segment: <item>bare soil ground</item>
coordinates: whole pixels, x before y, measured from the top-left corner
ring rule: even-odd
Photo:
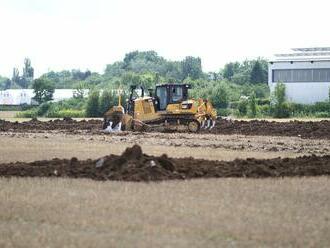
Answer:
[[[182,133],[137,133],[137,132],[114,134],[93,134],[84,131],[80,131],[76,134],[68,134],[61,131],[49,131],[42,133],[32,133],[0,132],[0,163],[5,163],[18,161],[31,162],[37,160],[45,160],[55,158],[67,158],[76,157],[80,159],[94,159],[111,154],[120,155],[129,145],[138,144],[142,147],[144,152],[151,155],[159,156],[165,153],[172,157],[178,158],[187,157],[192,157],[200,159],[219,160],[227,161],[237,159],[256,158],[261,159],[281,157],[292,157],[315,154],[316,155],[325,155],[330,154],[330,140],[302,139],[298,137],[262,136],[224,135],[203,134],[205,135]]]
[[[120,246],[157,247],[189,247],[194,246],[217,247],[221,246],[268,247],[330,247],[330,184],[329,177],[330,169],[330,129],[328,121],[317,122],[267,123],[263,121],[225,121],[213,131],[200,134],[178,133],[155,133],[124,132],[117,134],[103,134],[100,129],[101,120],[86,120],[77,122],[72,120],[39,122],[34,120],[24,123],[12,123],[0,121],[0,200],[0,247],[116,247]],[[171,179],[208,178],[189,180],[175,180],[145,183],[122,182],[61,178],[57,177],[86,177],[100,180],[113,179],[117,180],[142,181]],[[130,151],[121,156],[125,149],[138,143],[147,155]],[[209,177],[262,177],[265,179],[233,178],[214,179]],[[37,176],[40,178],[16,178],[23,176]]]
[[[34,179],[22,178],[0,179],[0,247],[229,247],[330,247],[330,182],[329,177],[316,177],[314,178],[253,179],[209,179],[186,181],[170,181],[150,184],[123,182],[100,182],[88,180],[52,179]]]
[[[37,161],[30,163],[20,162],[5,164],[0,164],[0,176],[9,177],[57,177],[88,178],[96,180],[144,181],[158,181],[163,180],[222,177],[250,177],[254,178],[273,177],[314,176],[330,175],[330,156],[307,156],[295,158],[280,158],[263,160],[251,158],[244,160],[237,159],[229,162],[189,158],[178,158],[176,159],[169,157],[165,154],[161,156],[150,156],[143,153],[140,146],[136,145],[125,150],[122,155],[111,155],[100,158],[96,160],[85,160],[81,161],[74,157],[70,159],[55,159],[51,160]]]
[[[212,134],[230,134],[253,135],[278,136],[288,136],[318,139],[330,139],[330,121],[326,120],[315,122],[310,121],[308,122],[297,121],[283,122],[253,120],[251,121],[225,120],[223,119],[218,121],[215,127],[211,130],[202,130],[201,133]],[[0,120],[0,131],[31,132],[36,132],[54,130],[63,130],[69,133],[75,133],[79,130],[87,130],[93,133],[98,133],[102,132],[102,120],[87,120],[77,121],[70,118],[67,118],[63,120],[51,120],[47,122],[43,122],[36,119],[26,122],[9,122],[4,120]]]

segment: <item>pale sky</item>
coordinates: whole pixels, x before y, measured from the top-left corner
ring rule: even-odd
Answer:
[[[226,62],[261,57],[269,58],[274,54],[293,47],[330,46],[330,26],[329,1],[315,0],[311,1],[303,0],[230,0],[226,1],[214,0],[0,0],[0,75],[11,77],[13,66],[22,69],[24,57],[30,57],[37,76],[50,70],[77,69],[104,72],[105,65],[123,59],[125,53],[135,50],[154,50],[167,59],[179,60],[189,55],[201,57],[204,71],[218,71]]]

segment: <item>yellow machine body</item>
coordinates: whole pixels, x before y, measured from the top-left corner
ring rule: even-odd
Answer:
[[[190,131],[195,132],[206,125],[207,129],[214,127],[217,116],[217,112],[216,111],[208,100],[198,99],[188,99],[188,95],[185,99],[175,102],[171,102],[171,98],[166,104],[166,108],[160,109],[160,102],[165,100],[158,96],[144,96],[144,95],[132,98],[132,93],[128,102],[126,113],[123,113],[121,105],[114,107],[107,112],[105,116],[105,121],[108,125],[110,120],[114,126],[118,121],[118,116],[121,116],[121,121],[125,129],[128,130],[143,126],[150,126],[154,124],[164,124],[165,126],[182,125],[186,125]]]

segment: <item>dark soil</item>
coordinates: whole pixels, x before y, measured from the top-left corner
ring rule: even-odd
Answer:
[[[69,159],[55,159],[47,161],[38,161],[30,163],[25,163],[19,162],[0,165],[0,176],[5,177],[54,177],[87,178],[98,180],[144,181],[153,181],[179,179],[206,178],[241,177],[254,178],[277,177],[289,177],[330,175],[330,156],[305,156],[297,158],[279,158],[263,160],[256,159],[236,160],[228,162],[222,161],[212,161],[190,158],[170,158],[165,155],[158,157],[145,155],[137,144],[136,145],[131,148],[127,148],[121,156],[111,155],[95,160],[88,160],[80,161],[76,158]]]
[[[330,139],[330,121],[325,120],[316,122],[304,122],[300,121],[280,122],[261,121],[257,120],[248,121],[226,120],[223,119],[218,121],[215,127],[211,130],[201,130],[200,133],[223,134],[261,135],[274,136],[295,136],[303,138],[322,139]],[[102,129],[102,120],[88,120],[76,121],[69,118],[65,118],[67,119],[44,122],[34,119],[30,121],[20,123],[16,122],[11,122],[0,120],[0,131],[27,132],[27,131],[34,132],[40,132],[52,130],[63,130],[72,133],[78,132],[82,130],[86,130],[93,133],[101,133]]]
[[[101,130],[102,125],[102,121],[98,120],[85,120],[77,121],[70,118],[65,118],[62,120],[59,119],[47,121],[40,121],[36,119],[33,119],[29,121],[23,122],[11,122],[3,120],[0,120],[0,131],[8,131],[21,132],[34,131],[38,132],[54,130],[65,130],[69,132],[74,132],[78,130],[91,130],[89,131],[97,130]]]
[[[313,121],[305,122],[300,121],[280,122],[260,120],[243,121],[233,120],[219,120],[215,128],[209,131],[210,133],[219,134],[232,134],[255,135],[282,136],[297,136],[305,138],[330,139],[330,121],[325,120],[312,122]]]

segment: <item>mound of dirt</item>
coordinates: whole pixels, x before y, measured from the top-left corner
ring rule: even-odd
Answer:
[[[254,159],[236,160],[228,162],[222,161],[212,161],[190,158],[169,158],[166,154],[159,157],[153,156],[149,156],[143,153],[140,146],[136,145],[127,149],[121,156],[113,155],[106,156],[96,160],[88,160],[80,161],[76,158],[69,159],[55,159],[47,161],[38,161],[30,163],[25,163],[19,162],[0,165],[0,176],[5,177],[56,177],[87,178],[98,180],[144,181],[153,181],[179,179],[206,178],[237,177],[249,177],[253,178],[276,177],[313,176],[330,175],[330,156],[307,156],[296,158],[279,158],[263,160]]]
[[[62,120],[59,119],[47,121],[40,121],[34,118],[29,121],[23,122],[11,122],[3,120],[0,120],[0,131],[10,131],[19,132],[34,131],[39,132],[53,130],[65,130],[69,132],[73,132],[77,130],[100,130],[102,125],[102,120],[86,120],[77,121],[70,118],[65,118]]]
[[[216,134],[232,134],[255,135],[284,136],[298,136],[304,138],[330,139],[330,121],[325,120],[312,122],[293,121],[287,122],[280,122],[260,120],[243,121],[233,120],[225,120],[223,119],[218,121],[214,129],[203,132],[208,132]]]
[[[325,120],[317,122],[305,122],[299,121],[281,122],[258,120],[244,121],[220,119],[212,130],[206,130],[202,129],[199,133],[224,134],[260,135],[273,136],[297,136],[302,138],[323,139],[330,139],[330,121]],[[45,122],[34,119],[30,121],[20,123],[18,122],[9,122],[4,120],[0,120],[0,131],[25,132],[29,131],[32,132],[39,132],[53,130],[62,130],[70,133],[74,133],[80,130],[85,130],[97,134],[102,132],[102,120],[88,120],[76,121],[70,118],[66,118],[64,119]]]

